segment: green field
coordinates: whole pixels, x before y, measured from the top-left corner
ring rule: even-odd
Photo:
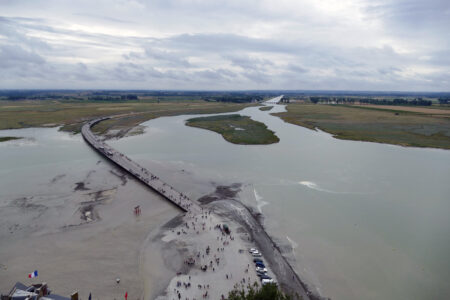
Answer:
[[[13,140],[21,139],[21,137],[14,137],[8,136],[6,137],[0,137],[0,142],[4,142],[8,141]]]
[[[109,129],[121,129],[125,126],[133,126],[147,120],[161,116],[169,116],[183,114],[217,113],[237,111],[252,104],[244,104],[198,101],[191,100],[187,101],[147,102],[100,102],[88,101],[68,102],[52,100],[48,100],[36,101],[29,100],[25,101],[0,101],[0,129],[13,129],[31,127],[47,127],[62,126],[62,130],[76,133],[80,131],[82,124],[86,121],[97,117],[124,114],[134,114],[128,117],[103,122],[96,127],[99,131],[104,132]]]
[[[265,106],[258,108],[262,111],[268,111],[272,109],[274,107],[272,106]]]
[[[270,144],[279,142],[279,138],[275,135],[273,131],[267,129],[267,126],[263,123],[255,121],[246,116],[241,116],[237,114],[232,115],[216,116],[189,119],[185,125],[195,127],[211,130],[220,134],[229,142],[236,144],[254,145],[257,144]]]
[[[366,141],[394,144],[404,146],[427,147],[450,149],[450,116],[435,115],[413,112],[402,112],[384,109],[379,109],[340,105],[300,104],[293,103],[287,106],[287,112],[273,114],[290,123],[306,127],[311,129],[318,128],[331,134],[340,139]]]

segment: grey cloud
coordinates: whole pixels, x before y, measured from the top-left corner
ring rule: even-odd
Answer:
[[[290,63],[287,67],[287,70],[289,70],[295,73],[301,74],[303,73],[307,73],[308,71],[308,69],[302,67],[302,66],[291,64]]]
[[[35,53],[25,50],[17,45],[4,45],[0,47],[0,68],[26,68],[29,66],[45,64],[45,60],[40,56]]]
[[[82,0],[75,2],[45,1],[37,0],[30,2],[18,1],[0,2],[0,10],[4,16],[0,18],[0,88],[25,87],[30,83],[39,87],[51,88],[53,84],[68,88],[96,87],[101,88],[206,88],[247,89],[258,88],[319,89],[402,89],[449,90],[450,59],[448,54],[450,49],[450,10],[448,1],[391,0],[357,1],[361,14],[368,25],[355,26],[357,18],[339,14],[352,13],[346,10],[324,13],[309,2],[287,1],[280,3],[253,0],[247,1],[228,0],[214,1],[94,1]],[[373,20],[377,26],[369,26]]]
[[[265,52],[278,52],[291,53],[302,47],[298,45],[294,45],[278,40],[247,37],[235,34],[216,33],[216,34],[208,33],[210,34],[184,34],[175,36],[161,41],[162,43],[177,47],[184,47],[204,52],[217,51],[220,53],[248,51]]]
[[[385,67],[387,68],[382,68],[378,69],[378,72],[383,75],[394,75],[402,70],[400,68],[392,67]]]
[[[73,15],[85,17],[95,19],[99,19],[105,21],[116,23],[125,24],[135,24],[136,22],[131,21],[113,17],[107,16],[98,15],[90,13],[73,13]]]
[[[253,71],[266,69],[266,68],[274,65],[274,63],[267,59],[254,58],[249,56],[241,55],[227,55],[229,56],[224,56],[224,58],[229,60],[230,61],[232,65],[241,67],[242,69],[249,70],[253,70]]]
[[[154,48],[149,47],[145,49],[145,53],[147,57],[151,58],[161,63],[162,62],[172,66],[187,67],[192,66],[189,62],[183,55],[178,52],[173,51],[171,52]]]

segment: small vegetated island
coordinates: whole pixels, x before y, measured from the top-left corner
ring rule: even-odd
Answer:
[[[262,106],[264,107],[260,107],[259,110],[264,111],[268,111],[272,109],[274,107],[272,106]]]
[[[186,121],[186,125],[188,126],[206,129],[219,133],[229,142],[236,144],[254,145],[259,144],[270,144],[279,142],[279,138],[275,135],[273,131],[269,130],[265,124],[254,120],[247,116],[243,116],[236,114],[226,115],[193,118]]]

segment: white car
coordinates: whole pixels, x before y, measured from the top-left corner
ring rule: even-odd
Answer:
[[[257,252],[259,251],[255,248],[250,248],[249,251],[250,253]]]
[[[264,268],[256,267],[256,271],[265,272],[267,272],[267,268]]]
[[[255,257],[261,257],[261,255],[258,251],[258,253],[252,253],[252,256]]]
[[[274,280],[272,279],[262,279],[262,285],[265,285],[270,283],[274,283]]]

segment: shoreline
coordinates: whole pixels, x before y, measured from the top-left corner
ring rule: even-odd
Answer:
[[[288,261],[284,256],[281,249],[273,239],[267,232],[262,224],[263,215],[257,212],[251,207],[249,207],[234,197],[234,195],[230,196],[225,194],[222,198],[212,196],[207,205],[219,215],[232,221],[240,224],[247,232],[250,236],[251,243],[255,244],[269,264],[272,270],[277,277],[280,288],[286,293],[292,295],[298,294],[305,299],[319,300],[324,298],[316,294],[304,283]],[[217,187],[220,194],[220,189],[224,187]]]
[[[321,299],[319,298],[310,298],[311,293],[300,279],[291,266],[281,253],[279,248],[273,241],[264,229],[260,222],[256,220],[250,210],[240,202],[234,199],[235,203],[242,206],[239,209],[232,205],[228,207],[216,207],[214,198],[212,201],[205,201],[204,207],[212,206],[213,210],[219,209],[220,213],[215,214],[219,217],[227,217],[234,223],[241,225],[251,237],[251,241],[256,241],[257,246],[262,248],[262,252],[268,259],[270,265],[274,267],[274,272],[277,276],[280,287],[285,293],[292,295],[299,295],[304,299]],[[118,156],[119,161],[123,155],[110,146],[97,141],[90,131],[90,127],[107,118],[101,118],[87,123],[83,126],[82,133],[84,138],[95,150],[133,176],[142,184],[153,188],[155,192],[160,190],[149,184],[144,174],[138,175],[114,159],[114,157]],[[203,215],[204,209],[198,202],[202,203],[201,199],[196,201],[187,199],[192,204],[186,205],[181,205],[179,208],[185,211],[184,216],[195,218],[196,223],[200,212],[202,219],[208,217]],[[233,199],[237,191],[227,194],[225,189],[219,190],[219,196],[217,200]],[[148,174],[145,168],[127,158],[127,160],[137,168]],[[160,194],[175,205],[180,203],[174,203],[174,199],[169,196],[165,196],[165,192],[161,190]],[[101,151],[103,147],[111,152]],[[187,234],[186,230],[182,229],[181,233]],[[189,229],[189,224],[186,220],[186,228]],[[217,216],[211,216],[211,210],[209,214],[210,219]],[[193,221],[191,225],[195,228],[195,224]],[[203,230],[205,230],[205,223],[203,223]],[[253,262],[250,259],[248,266]],[[166,292],[170,295],[171,289]],[[100,148],[97,144],[104,145]],[[181,235],[179,230],[176,235]],[[273,253],[268,253],[270,248]],[[242,214],[243,210],[248,213]],[[173,236],[171,239],[178,240]],[[244,247],[245,250],[251,247]],[[109,153],[115,153],[111,156]],[[245,283],[245,277],[242,282]],[[179,287],[179,281],[176,286]],[[176,273],[180,274],[181,270]],[[249,272],[248,267],[246,272]],[[247,280],[250,281],[250,276]],[[237,212],[236,214],[233,209]]]
[[[262,254],[270,275],[275,278],[281,290],[297,299],[296,294],[304,299],[321,300],[320,296],[311,293],[283,256],[279,248],[252,214],[250,209],[235,199],[226,199],[216,200],[204,205],[204,210],[199,214],[180,214],[162,226],[160,231],[153,239],[154,244],[163,243],[162,248],[168,249],[170,245],[179,247],[176,254],[169,255],[164,262],[167,268],[173,268],[173,261],[177,255],[183,258],[184,262],[194,259],[192,265],[179,264],[175,276],[173,276],[165,289],[156,299],[161,300],[178,298],[178,292],[182,298],[197,299],[206,293],[213,299],[220,299],[222,295],[226,297],[233,288],[246,289],[248,283],[256,282],[261,286],[254,270],[253,257],[248,253],[248,249],[256,246]],[[230,238],[216,229],[216,224],[226,224],[231,228]],[[200,267],[206,265],[210,268],[201,272]],[[205,248],[211,246],[211,253],[204,252]],[[213,259],[220,259],[220,264],[213,263]],[[225,243],[223,248],[217,247],[221,242]],[[200,227],[191,228],[195,225]]]
[[[0,272],[0,278],[10,278],[1,285],[2,291],[7,291],[11,277],[19,280],[27,265],[35,265],[52,289],[61,294],[68,294],[74,290],[79,290],[82,297],[88,291],[92,291],[95,297],[117,297],[126,286],[130,295],[141,294],[145,299],[170,295],[167,290],[176,280],[178,271],[199,273],[195,268],[187,268],[182,264],[183,258],[189,250],[197,249],[202,243],[213,241],[215,236],[207,235],[207,239],[187,245],[175,238],[167,240],[168,229],[181,225],[181,220],[186,216],[173,206],[167,203],[153,191],[150,194],[152,201],[147,201],[150,189],[146,188],[141,182],[130,180],[131,176],[106,159],[106,164],[99,161],[88,168],[82,178],[75,179],[69,174],[53,174],[49,180],[49,184],[62,183],[53,187],[66,189],[68,194],[62,203],[67,203],[70,198],[78,199],[69,206],[62,206],[60,202],[50,203],[44,201],[48,198],[29,196],[26,200],[26,207],[42,207],[46,209],[32,222],[38,224],[38,232],[34,228],[22,233],[18,231],[4,236],[5,246],[0,249],[0,259],[10,262],[4,272]],[[223,269],[218,269],[215,275],[220,282],[228,274],[242,275],[242,265],[248,266],[247,271],[251,273],[252,257],[248,255],[247,249],[256,245],[260,248],[279,283],[281,288],[289,293],[293,291],[306,295],[302,284],[290,285],[286,275],[293,271],[263,227],[249,209],[235,199],[231,201],[239,191],[239,185],[232,185],[232,193],[226,186],[216,194],[218,198],[201,206],[211,210],[216,223],[227,222],[235,235],[228,249],[235,249],[222,254],[224,262],[231,262]],[[130,209],[130,205],[141,205],[145,211],[144,218],[130,218],[131,214],[122,213]],[[226,289],[210,290],[210,295],[227,295],[237,283],[230,281]],[[240,258],[241,265],[233,265],[237,249],[243,250],[244,254]],[[130,202],[124,201],[132,194],[134,199],[136,192],[142,196]],[[273,254],[267,245],[272,245],[277,252],[276,258],[272,258]],[[115,278],[120,274],[121,284],[115,285]],[[112,184],[105,184],[104,178],[112,178]],[[256,281],[256,273],[252,273],[249,278]],[[26,256],[26,265],[18,263]],[[171,217],[164,224],[163,215]],[[158,210],[165,213],[158,216],[154,214]],[[64,261],[64,265],[58,264],[54,265],[55,261]],[[14,220],[4,219],[5,223],[14,222]],[[34,245],[37,252],[28,250]],[[167,241],[175,243],[167,246]],[[161,261],[170,262],[166,266]],[[103,272],[106,276],[99,280]],[[281,261],[282,267],[276,266]],[[200,273],[200,280],[204,274]],[[294,276],[299,280],[294,271]]]

